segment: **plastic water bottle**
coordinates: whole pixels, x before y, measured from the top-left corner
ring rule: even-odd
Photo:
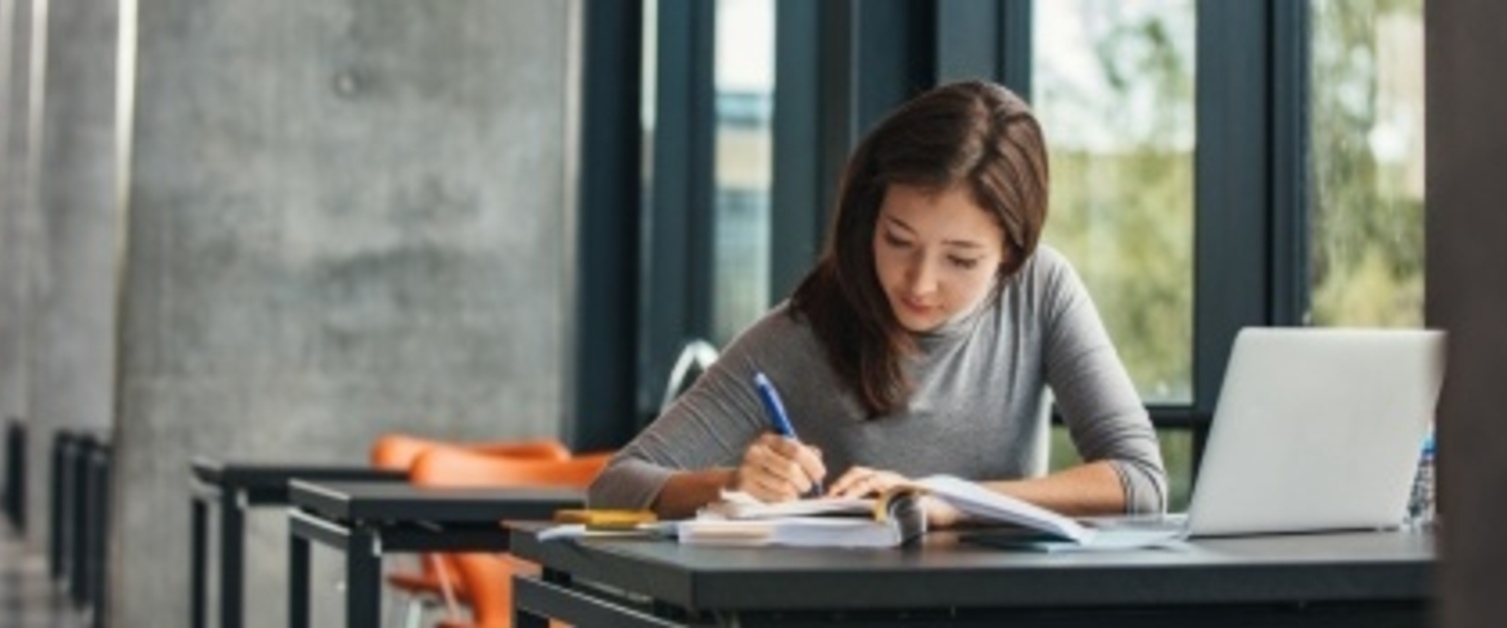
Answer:
[[[1426,529],[1434,523],[1435,515],[1435,492],[1436,488],[1435,463],[1435,440],[1434,435],[1431,430],[1423,445],[1408,505],[1407,522],[1413,529]]]

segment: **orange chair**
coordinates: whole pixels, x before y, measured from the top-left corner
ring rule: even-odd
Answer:
[[[425,451],[435,446],[456,447],[486,455],[520,459],[543,460],[568,460],[571,456],[569,450],[556,440],[548,439],[454,443],[402,433],[387,433],[378,438],[370,448],[370,462],[374,468],[408,471],[417,457]],[[440,555],[423,554],[419,556],[419,569],[390,572],[386,578],[387,583],[410,598],[406,625],[416,626],[424,603],[453,596],[462,600],[470,599],[462,580],[456,576],[457,567]]]
[[[415,485],[458,487],[553,487],[586,488],[611,458],[611,453],[590,454],[563,461],[521,460],[482,455],[468,451],[445,447],[434,447],[419,456],[410,470],[410,479]],[[466,623],[455,617],[440,623],[441,628],[503,628],[511,624],[511,575],[535,568],[506,554],[480,553],[447,554],[469,593],[473,621]]]
[[[457,447],[483,454],[529,459],[566,460],[572,457],[570,450],[555,439],[510,440],[473,442],[458,442],[444,441],[400,433],[389,433],[380,437],[373,443],[370,453],[371,464],[376,468],[402,470],[410,469],[414,460],[428,448],[437,445]]]

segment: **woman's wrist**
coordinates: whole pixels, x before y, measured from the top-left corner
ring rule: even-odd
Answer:
[[[685,518],[694,515],[697,510],[709,502],[719,499],[723,490],[730,488],[735,480],[736,473],[734,469],[726,468],[715,468],[693,471],[683,471],[671,475],[656,498],[653,507],[658,515],[667,519]]]
[[[963,520],[963,513],[946,502],[931,496],[922,496],[922,505],[926,514],[928,526],[932,528],[949,528],[957,525]]]

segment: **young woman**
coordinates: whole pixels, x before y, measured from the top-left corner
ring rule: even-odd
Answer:
[[[944,472],[984,483],[991,488],[1069,515],[1165,511],[1166,480],[1154,430],[1081,281],[1061,254],[1037,243],[1047,214],[1048,168],[1042,131],[1026,104],[1003,86],[965,81],[931,90],[897,109],[859,144],[847,164],[828,242],[819,261],[790,298],[742,333],[690,390],[618,454],[589,490],[592,507],[652,508],[665,518],[686,517],[726,489],[745,491],[768,502],[797,498],[820,485],[830,495],[852,496],[879,491],[908,477]],[[1084,463],[1046,476],[1049,387]],[[782,397],[798,440],[777,435],[754,387],[756,373],[764,373]],[[955,523],[959,513],[937,502],[926,502],[928,518],[937,527]]]

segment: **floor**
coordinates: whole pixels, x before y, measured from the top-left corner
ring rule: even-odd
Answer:
[[[0,626],[7,628],[82,628],[88,625],[86,616],[72,607],[61,587],[49,579],[45,552],[24,547],[19,535],[4,517],[0,517]]]

